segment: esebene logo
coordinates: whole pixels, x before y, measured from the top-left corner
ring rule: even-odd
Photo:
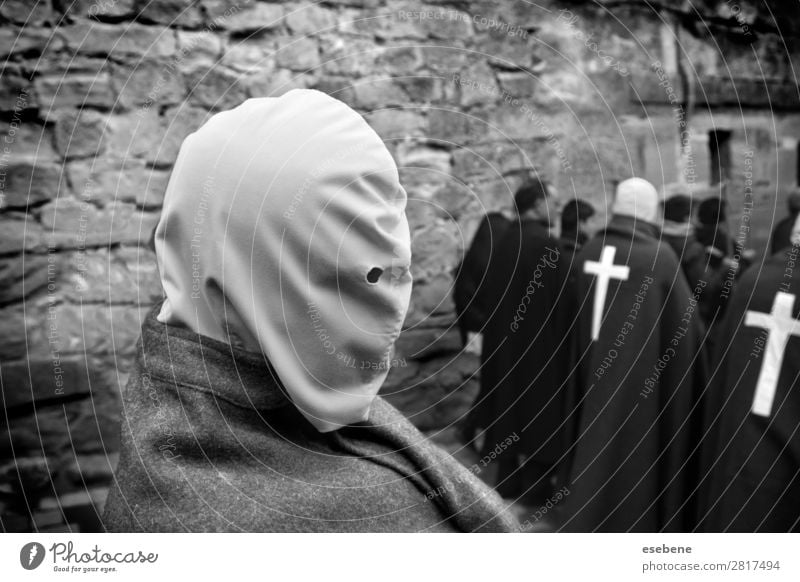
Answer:
[[[40,566],[45,557],[45,549],[42,544],[35,542],[30,542],[23,546],[20,552],[20,562],[23,568],[27,570],[33,570]]]
[[[25,570],[32,570],[40,566],[48,553],[52,557],[53,571],[59,572],[86,573],[95,572],[104,573],[117,572],[117,564],[142,564],[155,563],[160,555],[156,553],[145,553],[140,550],[135,552],[105,552],[97,545],[87,551],[76,551],[72,541],[66,543],[56,542],[46,551],[42,544],[35,542],[25,544],[20,551],[20,563]]]

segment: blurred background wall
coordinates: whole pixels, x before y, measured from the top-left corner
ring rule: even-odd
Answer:
[[[529,169],[556,184],[562,196],[587,198],[604,212],[617,180],[640,174],[668,192],[685,191],[698,198],[721,193],[731,201],[734,236],[748,179],[758,202],[749,243],[761,251],[772,223],[783,216],[785,194],[798,185],[799,98],[792,61],[799,47],[794,29],[776,30],[766,14],[750,10],[747,3],[701,2],[698,9],[665,5],[659,13],[641,1],[611,2],[608,9],[589,2],[462,1],[421,4],[378,0],[329,0],[320,3],[243,0],[5,0],[0,7],[0,273],[0,372],[4,413],[0,435],[0,508],[3,529],[94,528],[117,457],[121,388],[125,385],[143,315],[162,297],[153,253],[147,245],[181,141],[212,114],[252,97],[276,96],[298,86],[331,93],[364,114],[395,156],[408,194],[415,284],[411,310],[397,348],[401,364],[392,371],[383,393],[423,430],[435,435],[460,417],[477,391],[477,357],[461,350],[450,293],[455,269],[484,211],[510,208],[514,191]],[[683,144],[679,124],[689,121]]]

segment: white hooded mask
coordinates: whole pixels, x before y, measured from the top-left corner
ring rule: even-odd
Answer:
[[[659,196],[657,191],[651,183],[641,178],[634,177],[624,180],[618,184],[612,209],[613,214],[629,216],[650,223],[655,223],[658,217],[659,205]]]
[[[406,198],[393,159],[379,137],[356,111],[330,96],[313,90],[293,90],[278,98],[251,99],[232,110],[217,114],[183,143],[166,192],[163,212],[156,233],[156,254],[166,298],[157,319],[163,323],[188,327],[197,333],[265,355],[295,406],[320,432],[330,431],[368,418],[370,406],[389,370],[393,345],[404,321],[411,293],[409,227],[404,213]]]

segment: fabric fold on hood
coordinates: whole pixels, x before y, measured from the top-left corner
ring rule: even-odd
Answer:
[[[162,323],[184,326],[198,333],[266,356],[296,407],[319,431],[326,432],[367,419],[370,406],[391,367],[393,348],[408,309],[411,291],[409,227],[405,216],[406,194],[399,181],[396,165],[381,139],[358,113],[334,98],[314,90],[293,90],[278,98],[251,99],[232,110],[217,114],[183,142],[167,190],[155,241],[159,269],[166,298],[157,319]]]

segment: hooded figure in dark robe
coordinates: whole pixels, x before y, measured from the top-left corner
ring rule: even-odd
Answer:
[[[431,443],[376,394],[393,363],[393,346],[405,318],[411,291],[410,236],[405,214],[406,195],[388,150],[362,117],[341,102],[317,91],[294,90],[278,98],[253,99],[215,116],[183,142],[166,194],[154,244],[166,298],[145,320],[135,365],[124,393],[121,456],[103,519],[109,531],[250,531],[257,532],[452,531],[511,531],[516,527],[497,496],[459,464]]]
[[[480,334],[481,341],[490,316],[496,307],[494,294],[497,290],[496,281],[492,281],[489,276],[489,268],[496,259],[499,244],[511,222],[500,212],[490,212],[485,215],[462,262],[459,266],[454,283],[453,297],[463,346],[467,346],[471,339],[470,334]],[[489,381],[490,373],[486,372],[481,376],[482,380],[479,392],[467,416],[458,426],[459,438],[469,447],[474,449],[477,432],[485,425],[485,419],[489,418],[491,413],[484,410],[490,401],[487,395],[493,383]]]
[[[703,501],[700,507],[701,530],[713,532],[800,532],[800,300],[800,219],[794,228],[790,246],[779,250],[760,267],[754,265],[743,274],[734,292],[720,328],[727,342],[716,349],[714,372],[706,398],[706,433],[704,437],[704,461],[701,473],[705,477]]]
[[[730,256],[732,244],[727,227],[727,201],[720,197],[710,197],[701,201],[697,208],[697,216],[696,237],[699,242],[709,249],[710,254],[720,260]]]
[[[499,243],[509,225],[509,220],[501,212],[490,212],[484,216],[471,244],[457,270],[454,282],[453,297],[463,346],[467,346],[469,332],[482,333],[488,319],[488,315],[493,307],[491,303],[491,282],[488,278],[488,269],[496,254]]]
[[[646,180],[631,178],[619,184],[613,206],[613,216],[607,227],[586,244],[576,257],[577,300],[580,307],[575,336],[575,360],[570,404],[570,458],[565,486],[569,493],[564,504],[562,530],[576,532],[638,532],[689,531],[694,525],[693,495],[697,478],[698,396],[703,387],[705,365],[700,351],[703,327],[696,311],[699,289],[690,290],[675,253],[657,239],[658,194]]]
[[[672,196],[663,203],[663,221],[661,229],[662,237],[670,246],[678,257],[690,287],[694,288],[699,281],[707,278],[705,274],[707,261],[704,245],[697,240],[691,218],[691,199],[688,195],[677,194]]]
[[[580,199],[572,199],[564,205],[561,215],[561,229],[559,242],[563,257],[563,264],[570,268],[575,255],[594,233],[588,223],[595,215],[594,207],[587,201]]]
[[[495,465],[497,489],[504,497],[519,498],[530,504],[544,503],[553,491],[552,477],[563,451],[562,435],[564,382],[569,369],[565,350],[569,350],[567,314],[570,295],[566,280],[569,271],[562,262],[561,249],[549,229],[557,216],[558,200],[543,181],[531,180],[522,186],[514,197],[520,219],[508,228],[490,270],[490,276],[498,291],[494,300],[496,307],[485,332],[482,381],[491,380],[483,391],[489,403],[481,408],[485,417],[482,425],[485,429],[481,457]],[[497,446],[512,438],[513,444],[499,453]]]

